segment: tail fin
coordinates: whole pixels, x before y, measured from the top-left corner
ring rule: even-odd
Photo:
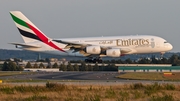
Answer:
[[[10,11],[10,14],[16,25],[25,43],[29,43],[34,42],[39,40],[40,41],[44,42],[48,42],[50,39],[42,32],[24,15],[19,11]]]

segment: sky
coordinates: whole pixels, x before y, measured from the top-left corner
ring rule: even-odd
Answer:
[[[9,11],[15,11],[19,10],[25,15],[43,32],[50,38],[62,38],[85,37],[108,36],[140,35],[152,35],[159,36],[165,39],[173,45],[173,50],[170,52],[180,52],[180,6],[180,0],[0,0],[0,49],[16,49],[13,45],[7,43],[14,42],[23,42],[23,41],[14,23],[9,14]]]

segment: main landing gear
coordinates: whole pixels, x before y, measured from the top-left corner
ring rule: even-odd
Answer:
[[[85,58],[85,62],[90,63],[102,63],[102,59],[99,57],[93,59],[91,56],[90,58],[86,59]]]

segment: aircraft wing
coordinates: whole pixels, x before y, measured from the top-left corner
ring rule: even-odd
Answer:
[[[20,46],[28,48],[40,48],[40,46],[36,45],[29,44],[23,43],[8,43],[14,45],[15,45],[17,46],[15,47]]]
[[[79,43],[71,42],[60,40],[52,40],[57,42],[60,43],[66,44],[68,45],[64,48],[70,49],[75,51],[73,52],[75,52],[79,51],[80,53],[86,55],[84,56],[88,56],[92,55],[90,54],[85,53],[83,49],[88,46],[92,46],[92,44],[87,44]],[[124,54],[126,54],[134,50],[131,49],[126,47],[122,47],[121,49],[121,53]],[[101,46],[101,49],[104,50],[110,49],[114,47],[109,47]],[[104,54],[99,54],[102,55]]]
[[[64,48],[83,48],[91,44],[84,44],[71,42],[60,40],[53,40],[53,41],[64,44],[66,44],[68,45]]]

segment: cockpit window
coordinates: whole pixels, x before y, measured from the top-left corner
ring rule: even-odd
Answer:
[[[168,43],[166,40],[164,43]]]

